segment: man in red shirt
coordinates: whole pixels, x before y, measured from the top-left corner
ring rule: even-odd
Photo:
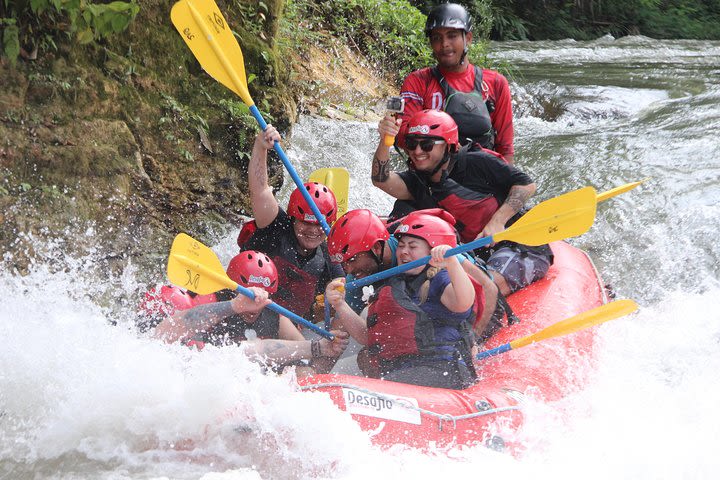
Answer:
[[[453,2],[435,6],[428,15],[425,30],[438,66],[424,68],[411,73],[405,80],[401,89],[401,95],[405,102],[405,110],[399,117],[405,121],[418,111],[425,109],[443,110],[452,116],[458,125],[461,144],[473,143],[501,154],[508,163],[512,164],[514,156],[514,136],[510,90],[507,79],[498,72],[472,65],[466,58],[469,47],[472,42],[472,19],[464,7]],[[403,147],[406,127],[402,127],[398,136],[398,145]]]

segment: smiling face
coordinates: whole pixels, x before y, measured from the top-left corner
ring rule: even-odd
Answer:
[[[411,140],[409,135],[406,144],[406,150],[414,168],[421,172],[432,173],[437,165],[443,160],[447,145],[445,142],[433,137],[416,137],[417,142]],[[428,151],[425,150],[430,147],[433,147]],[[411,150],[409,146],[415,146]]]
[[[320,246],[325,239],[325,235],[321,226],[322,225],[305,222],[294,218],[293,229],[298,242],[299,246],[307,251],[311,251]]]
[[[346,274],[350,274],[358,278],[362,278],[378,272],[379,267],[376,261],[373,257],[370,252],[360,252],[341,264]]]
[[[430,44],[434,56],[440,67],[450,71],[463,71],[466,67],[466,63],[462,63],[464,50],[472,42],[472,32],[465,33],[464,30],[440,27],[433,29],[429,36]]]
[[[402,265],[429,255],[431,249],[429,244],[423,239],[409,235],[402,235],[399,239],[396,253],[398,265]],[[407,275],[416,275],[422,272],[425,266],[421,265],[405,272]]]

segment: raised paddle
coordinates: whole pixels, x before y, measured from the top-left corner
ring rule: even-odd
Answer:
[[[350,176],[348,171],[344,168],[322,168],[312,172],[308,181],[321,183],[330,188],[336,197],[338,208],[338,218],[348,211],[349,187]]]
[[[180,232],[173,241],[168,261],[167,274],[170,282],[178,286],[202,295],[213,293],[226,288],[233,290],[250,298],[256,298],[251,290],[239,285],[228,277],[219,259],[210,248],[186,234]],[[286,316],[296,323],[304,325],[319,334],[329,339],[333,339],[333,335],[281,306],[271,302],[265,307]]]
[[[570,334],[580,330],[588,328],[598,324],[624,316],[637,310],[638,306],[633,300],[626,299],[613,302],[600,306],[567,319],[558,322],[535,333],[515,340],[492,349],[481,352],[476,355],[476,359],[479,360],[548,339]]]
[[[597,198],[596,191],[591,187],[584,188],[561,195],[545,201],[535,206],[510,227],[492,236],[483,237],[451,249],[445,254],[445,258],[472,250],[504,240],[508,240],[527,245],[536,246],[579,235],[584,233],[592,226],[595,217]],[[370,284],[428,263],[431,257],[427,256],[348,283],[345,288],[355,288]]]
[[[626,192],[635,188],[644,182],[644,180],[633,182],[620,186],[619,186],[601,193],[597,195],[597,203],[601,202],[618,195]]]
[[[237,94],[247,106],[263,131],[267,128],[267,124],[251,98],[248,90],[244,66],[243,54],[230,28],[214,0],[181,0],[173,5],[170,19],[205,71],[216,80]],[[274,147],[285,167],[326,234],[329,233],[330,227],[305,188],[302,181],[288,159],[280,144],[276,140]]]

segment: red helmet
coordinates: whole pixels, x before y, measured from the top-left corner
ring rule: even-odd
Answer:
[[[456,151],[459,143],[458,136],[458,128],[454,119],[448,114],[441,111],[430,109],[427,109],[416,112],[408,121],[408,126],[406,136],[435,137],[444,140],[451,149],[451,151]]]
[[[318,182],[310,182],[303,184],[320,211],[326,218],[327,224],[331,224],[337,219],[337,202],[334,194],[330,188]],[[288,204],[288,214],[302,221],[315,224],[320,224],[300,191],[297,187],[291,194]]]
[[[327,239],[327,243],[331,261],[338,263],[348,260],[359,253],[369,251],[376,242],[381,240],[385,241],[390,237],[385,225],[379,217],[367,209],[358,209],[347,212],[333,225]]]
[[[419,210],[411,213],[405,217],[395,231],[394,236],[399,237],[405,235],[417,237],[424,240],[429,244],[431,248],[443,244],[453,247],[457,247],[457,237],[456,232],[453,226],[456,223],[454,217],[446,211],[439,209],[431,209],[427,210]]]
[[[162,285],[164,286],[154,288],[145,293],[143,300],[139,303],[139,312],[146,315],[153,316],[169,316],[180,310],[186,310],[193,307],[193,301],[191,296],[184,290],[178,287],[171,285]]]
[[[271,294],[277,292],[278,282],[278,273],[276,267],[273,262],[268,256],[261,252],[251,250],[247,250],[240,253],[233,258],[227,268],[227,275],[234,281],[240,285],[246,287],[252,286],[262,288]]]

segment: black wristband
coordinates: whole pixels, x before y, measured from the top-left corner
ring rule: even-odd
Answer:
[[[320,340],[312,340],[311,343],[311,354],[312,358],[318,358],[322,356],[321,353],[321,347],[319,341]]]

